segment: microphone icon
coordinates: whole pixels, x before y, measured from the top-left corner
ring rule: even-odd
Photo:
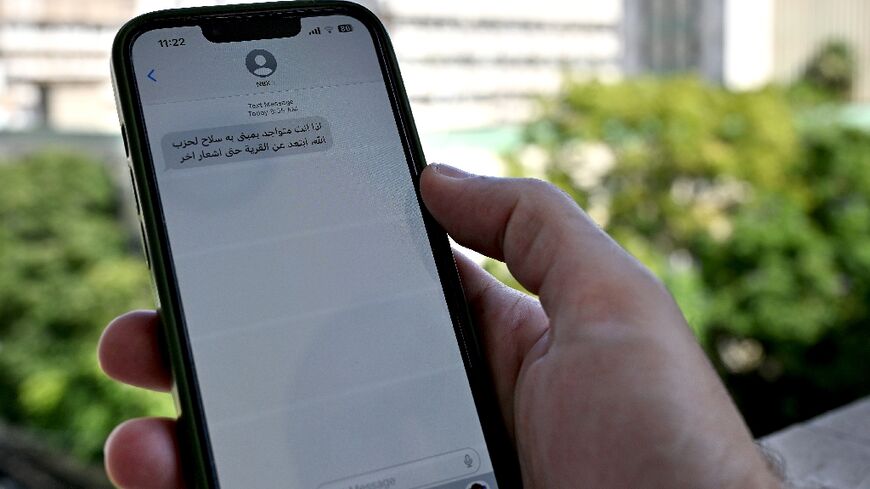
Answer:
[[[463,461],[467,468],[471,468],[472,467],[474,462],[472,458],[468,453],[464,457]]]

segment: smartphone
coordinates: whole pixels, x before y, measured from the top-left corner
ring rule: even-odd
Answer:
[[[384,27],[371,12],[353,3],[303,1],[170,10],[147,14],[128,22],[115,37],[112,57],[113,79],[142,227],[143,240],[165,329],[163,338],[173,371],[183,463],[191,487],[351,489],[472,488],[512,488],[520,486],[515,454],[505,429],[476,332],[471,323],[447,237],[422,206],[418,183],[425,162],[393,52]]]

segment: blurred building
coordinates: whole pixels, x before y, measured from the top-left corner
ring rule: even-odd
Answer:
[[[806,59],[814,54],[820,44],[832,40],[842,40],[854,49],[857,70],[855,85],[852,95],[855,100],[863,102],[870,102],[870,23],[870,2],[865,0],[776,0],[772,14],[775,20],[772,38],[772,50],[774,54],[770,69],[772,79],[789,80],[800,74]]]
[[[866,0],[625,0],[624,29],[625,52],[624,65],[627,74],[664,73],[692,71],[736,89],[756,88],[771,82],[789,83],[801,75],[809,59],[825,44],[832,41],[842,41],[851,47],[855,54],[857,71],[852,97],[855,101],[870,102],[870,30],[866,27],[870,16],[870,3]]]
[[[566,2],[548,0],[532,5],[489,0],[474,2],[447,0],[438,3],[395,0],[362,2],[382,16],[392,35],[412,101],[425,130],[486,126],[525,119],[536,96],[556,90],[565,72],[614,75],[620,70],[619,28],[621,0]],[[15,129],[44,125],[59,130],[115,131],[117,126],[108,74],[109,51],[113,34],[124,21],[143,11],[207,3],[201,1],[167,0],[0,0],[0,128]]]
[[[627,75],[694,71],[709,79],[737,89],[757,87],[773,81],[787,82],[799,75],[809,57],[828,39],[845,39],[857,54],[859,71],[853,97],[870,102],[870,31],[861,23],[870,17],[870,1],[857,0],[540,0],[533,3],[490,0],[425,2],[410,0],[362,0],[382,18],[391,33],[421,132],[429,134],[477,128],[508,127],[531,117],[538,97],[556,92],[566,74],[610,80]],[[0,131],[45,127],[62,131],[115,133],[118,124],[109,80],[108,58],[113,34],[124,21],[142,11],[231,1],[178,0],[0,0]]]
[[[119,25],[131,15],[136,0],[0,0],[0,129],[22,129],[48,125],[63,130],[90,130],[101,131],[114,130],[117,126],[107,64],[112,38]]]
[[[486,0],[479,1],[447,0],[432,2],[385,0],[380,3],[381,15],[390,31],[417,120],[423,133],[467,127],[482,127],[514,123],[528,119],[539,96],[555,92],[568,73],[605,78],[616,78],[621,71],[622,50],[620,29],[622,14],[622,0],[568,1],[541,0],[533,3]]]

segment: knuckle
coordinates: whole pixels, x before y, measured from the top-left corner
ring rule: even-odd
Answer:
[[[554,184],[535,178],[524,178],[520,180],[523,188],[529,192],[544,196],[548,196],[565,195]]]
[[[542,239],[542,235],[546,234],[546,227],[541,215],[541,210],[539,206],[531,204],[530,200],[521,198],[512,211],[507,223],[504,228],[504,233],[502,240],[506,252],[513,256],[528,259]],[[551,236],[544,236],[545,241]]]

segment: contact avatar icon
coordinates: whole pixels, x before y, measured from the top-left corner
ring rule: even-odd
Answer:
[[[277,67],[277,62],[274,56],[268,51],[261,49],[255,49],[248,53],[245,60],[247,69],[254,75],[263,78],[267,77],[273,74]]]

